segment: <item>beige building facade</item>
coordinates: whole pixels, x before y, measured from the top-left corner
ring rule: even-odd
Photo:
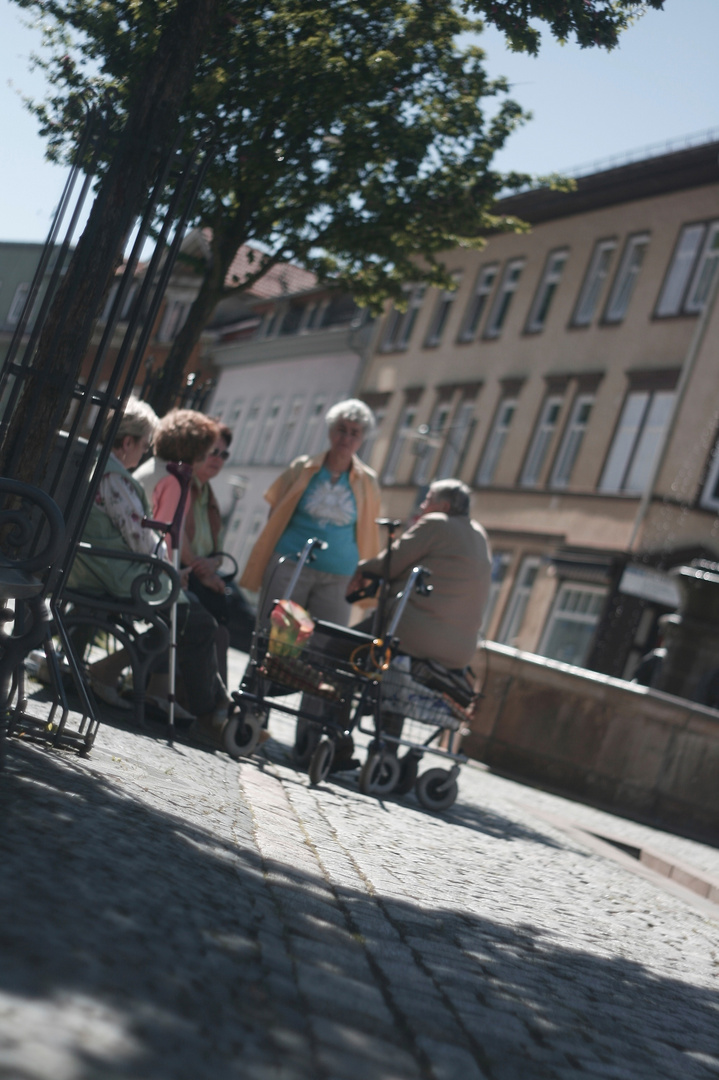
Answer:
[[[454,250],[444,260],[456,283],[455,290],[409,288],[407,311],[389,310],[376,334],[376,345],[362,377],[360,393],[376,410],[381,423],[368,459],[382,479],[388,513],[409,517],[427,484],[436,477],[459,476],[473,488],[473,515],[488,528],[494,551],[493,587],[484,632],[496,641],[628,678],[641,655],[655,644],[658,616],[676,608],[677,594],[669,569],[693,558],[719,558],[719,455],[714,456],[719,414],[719,304],[712,303],[719,260],[719,143],[709,143],[580,178],[574,193],[530,192],[504,200],[500,209],[531,224],[530,232],[491,235],[482,251]]]

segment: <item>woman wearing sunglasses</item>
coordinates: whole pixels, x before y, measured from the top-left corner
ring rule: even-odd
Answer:
[[[195,410],[177,409],[171,411],[160,421],[153,440],[155,458],[140,467],[134,475],[143,485],[152,503],[154,520],[171,520],[179,493],[179,483],[166,473],[167,461],[184,462],[192,465],[193,472],[183,533],[180,557],[181,566],[190,570],[188,588],[210,612],[218,622],[216,645],[221,678],[226,682],[227,650],[229,642],[226,581],[217,574],[221,560],[214,555],[222,549],[222,527],[220,509],[210,484],[228,459],[232,433],[228,427]]]

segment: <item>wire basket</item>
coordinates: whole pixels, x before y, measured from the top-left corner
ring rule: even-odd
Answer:
[[[276,655],[268,652],[258,669],[261,674],[282,687],[307,693],[329,701],[340,701],[343,695],[343,688],[332,676],[300,657]]]
[[[272,686],[269,697],[289,691],[306,693],[330,702],[340,702],[351,696],[361,678],[348,661],[334,657],[320,650],[306,647],[298,654],[289,654],[276,650],[275,643],[264,634],[257,634],[255,638],[254,647],[258,662],[257,670],[260,675],[270,680]]]
[[[405,670],[394,662],[383,675],[381,683],[381,694],[382,708],[388,711],[423,723],[453,731],[459,730],[461,726],[467,722],[467,713],[445,693],[433,690],[414,680],[409,672]]]

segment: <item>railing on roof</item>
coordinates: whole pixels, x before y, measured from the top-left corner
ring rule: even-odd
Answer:
[[[694,147],[719,142],[719,127],[714,127],[682,137],[646,145],[633,151],[627,151],[603,158],[587,164],[557,170],[557,175],[575,179],[586,177],[626,165],[663,156],[667,154]],[[534,188],[529,184],[517,189],[504,189],[498,197],[503,198],[526,193]]]
[[[632,151],[624,152],[599,159],[587,164],[559,170],[560,175],[575,177],[586,176],[636,162],[662,156],[673,152],[719,141],[719,127],[714,127],[681,137],[650,144]]]

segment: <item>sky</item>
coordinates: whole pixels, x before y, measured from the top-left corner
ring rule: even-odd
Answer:
[[[495,160],[496,167],[541,175],[556,172],[592,171],[592,165],[607,167],[607,158],[647,156],[641,151],[655,152],[660,144],[680,144],[684,139],[713,130],[719,138],[719,65],[715,54],[719,35],[719,0],[665,0],[664,11],[651,10],[622,36],[620,46],[611,52],[581,49],[570,43],[562,47],[545,32],[538,58],[514,54],[505,48],[503,36],[493,29],[482,34],[479,44],[486,52],[486,66],[491,76],[505,75],[513,87],[510,95],[533,114],[533,119],[513,134]],[[37,122],[23,106],[19,95],[43,96],[43,76],[30,71],[29,54],[40,45],[38,34],[23,27],[21,10],[10,0],[0,0],[0,133],[4,150],[0,172],[0,240],[43,240],[65,180],[65,171],[44,161],[44,145],[37,132]]]

